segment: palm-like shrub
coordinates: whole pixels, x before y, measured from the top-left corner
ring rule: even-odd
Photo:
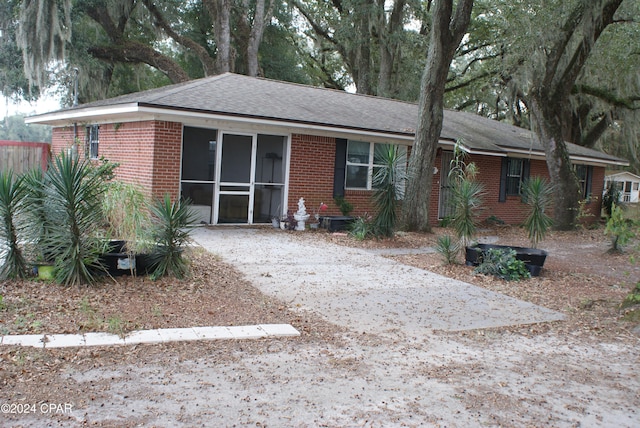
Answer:
[[[21,177],[16,178],[11,171],[0,171],[0,260],[2,263],[0,266],[0,279],[13,278],[22,278],[26,276],[27,272],[27,265],[20,246],[19,241],[22,230],[20,223],[20,217],[26,192]]]
[[[438,237],[437,243],[435,248],[436,252],[442,256],[445,264],[451,265],[456,263],[456,257],[460,250],[460,242],[454,241],[450,235],[443,235]]]
[[[452,200],[453,212],[450,223],[460,241],[460,247],[463,248],[469,245],[477,229],[479,212],[483,201],[484,188],[480,183],[475,180],[478,171],[476,165],[472,162],[467,164],[465,160],[466,155],[456,143],[454,150],[454,157],[451,163],[449,178],[453,183],[452,190]]]
[[[536,176],[525,181],[522,188],[524,201],[529,205],[529,212],[523,224],[527,232],[532,248],[536,248],[538,243],[544,239],[548,230],[553,224],[553,219],[545,212],[551,203],[553,194],[553,187],[543,178]]]
[[[63,153],[52,161],[44,177],[44,189],[40,196],[47,199],[39,201],[44,210],[46,229],[40,244],[46,251],[47,255],[55,260],[56,281],[66,285],[92,284],[96,281],[95,272],[104,270],[99,258],[106,248],[105,238],[100,236],[99,232],[103,223],[103,214],[101,204],[101,198],[106,189],[103,167],[94,167],[89,161],[76,159]]]
[[[188,203],[184,201],[171,201],[170,195],[165,195],[163,199],[156,201],[150,208],[154,223],[152,228],[151,237],[156,244],[155,248],[151,256],[153,269],[152,278],[157,278],[169,274],[182,279],[188,271],[188,263],[183,257],[183,248],[190,240],[189,234],[196,218]]]
[[[463,248],[469,245],[476,232],[478,224],[478,213],[482,204],[482,196],[484,192],[484,187],[478,182],[467,177],[463,177],[457,181],[453,188],[452,192],[453,214],[451,220],[451,224],[457,235],[460,240],[461,246]]]
[[[373,177],[373,201],[377,213],[373,220],[373,230],[375,235],[380,236],[393,236],[397,222],[397,214],[399,202],[403,198],[405,182],[407,178],[406,173],[407,158],[405,151],[401,151],[397,145],[383,145],[381,146],[376,146],[375,161],[377,168]]]

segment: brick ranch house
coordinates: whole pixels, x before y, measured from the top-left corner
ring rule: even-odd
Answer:
[[[413,142],[418,113],[416,104],[227,73],[220,75],[90,103],[28,118],[26,122],[53,125],[52,152],[68,150],[91,159],[105,158],[120,164],[116,172],[118,180],[139,184],[149,195],[157,196],[168,193],[173,197],[189,197],[198,211],[201,221],[212,224],[250,224],[268,222],[272,216],[296,210],[298,198],[305,197],[308,212],[312,212],[324,201],[329,207],[327,214],[340,214],[332,198],[339,194],[354,205],[353,216],[371,213],[371,178],[375,165],[374,151],[377,144],[394,144],[409,148]],[[478,179],[485,184],[485,217],[492,216],[515,225],[523,220],[524,206],[518,194],[520,183],[530,175],[548,176],[543,149],[529,131],[464,112],[445,111],[444,124],[436,163],[430,220],[434,223],[449,214],[447,176],[454,146],[457,140],[479,168]],[[590,199],[587,209],[599,218],[600,200],[604,183],[605,166],[627,165],[623,160],[600,152],[569,144],[570,155],[580,177],[584,196]]]

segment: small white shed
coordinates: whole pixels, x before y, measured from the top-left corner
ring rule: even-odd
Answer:
[[[622,193],[621,200],[622,202],[631,203],[636,203],[640,202],[640,176],[627,172],[621,172],[605,176],[605,184],[604,191],[606,192],[609,187],[611,182],[615,182]]]

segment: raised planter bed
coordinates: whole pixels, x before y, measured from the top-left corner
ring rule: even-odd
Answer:
[[[504,250],[511,249],[516,252],[516,259],[524,262],[532,277],[539,275],[548,254],[545,250],[522,247],[507,246],[490,244],[477,244],[466,248],[466,264],[469,266],[478,266],[482,261],[483,254],[490,249],[499,249]]]
[[[321,227],[326,229],[331,232],[347,230],[352,222],[354,221],[354,217],[348,216],[320,216],[319,220]]]

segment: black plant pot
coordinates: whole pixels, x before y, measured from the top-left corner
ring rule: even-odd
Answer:
[[[321,226],[331,232],[347,230],[352,222],[354,221],[354,217],[348,216],[320,216],[319,221]]]
[[[516,252],[516,259],[524,262],[532,277],[533,276],[539,276],[541,270],[548,254],[547,252],[543,250],[530,248],[487,244],[477,244],[466,248],[466,258],[465,256],[466,265],[471,266],[478,266],[482,261],[484,254],[490,249],[499,249],[504,250],[511,249]]]
[[[114,240],[109,243],[108,251],[100,257],[100,261],[105,267],[111,276],[120,276],[132,273],[132,271],[137,274],[146,274],[150,268],[149,256],[145,254],[130,254],[126,252],[126,242],[121,240]]]

